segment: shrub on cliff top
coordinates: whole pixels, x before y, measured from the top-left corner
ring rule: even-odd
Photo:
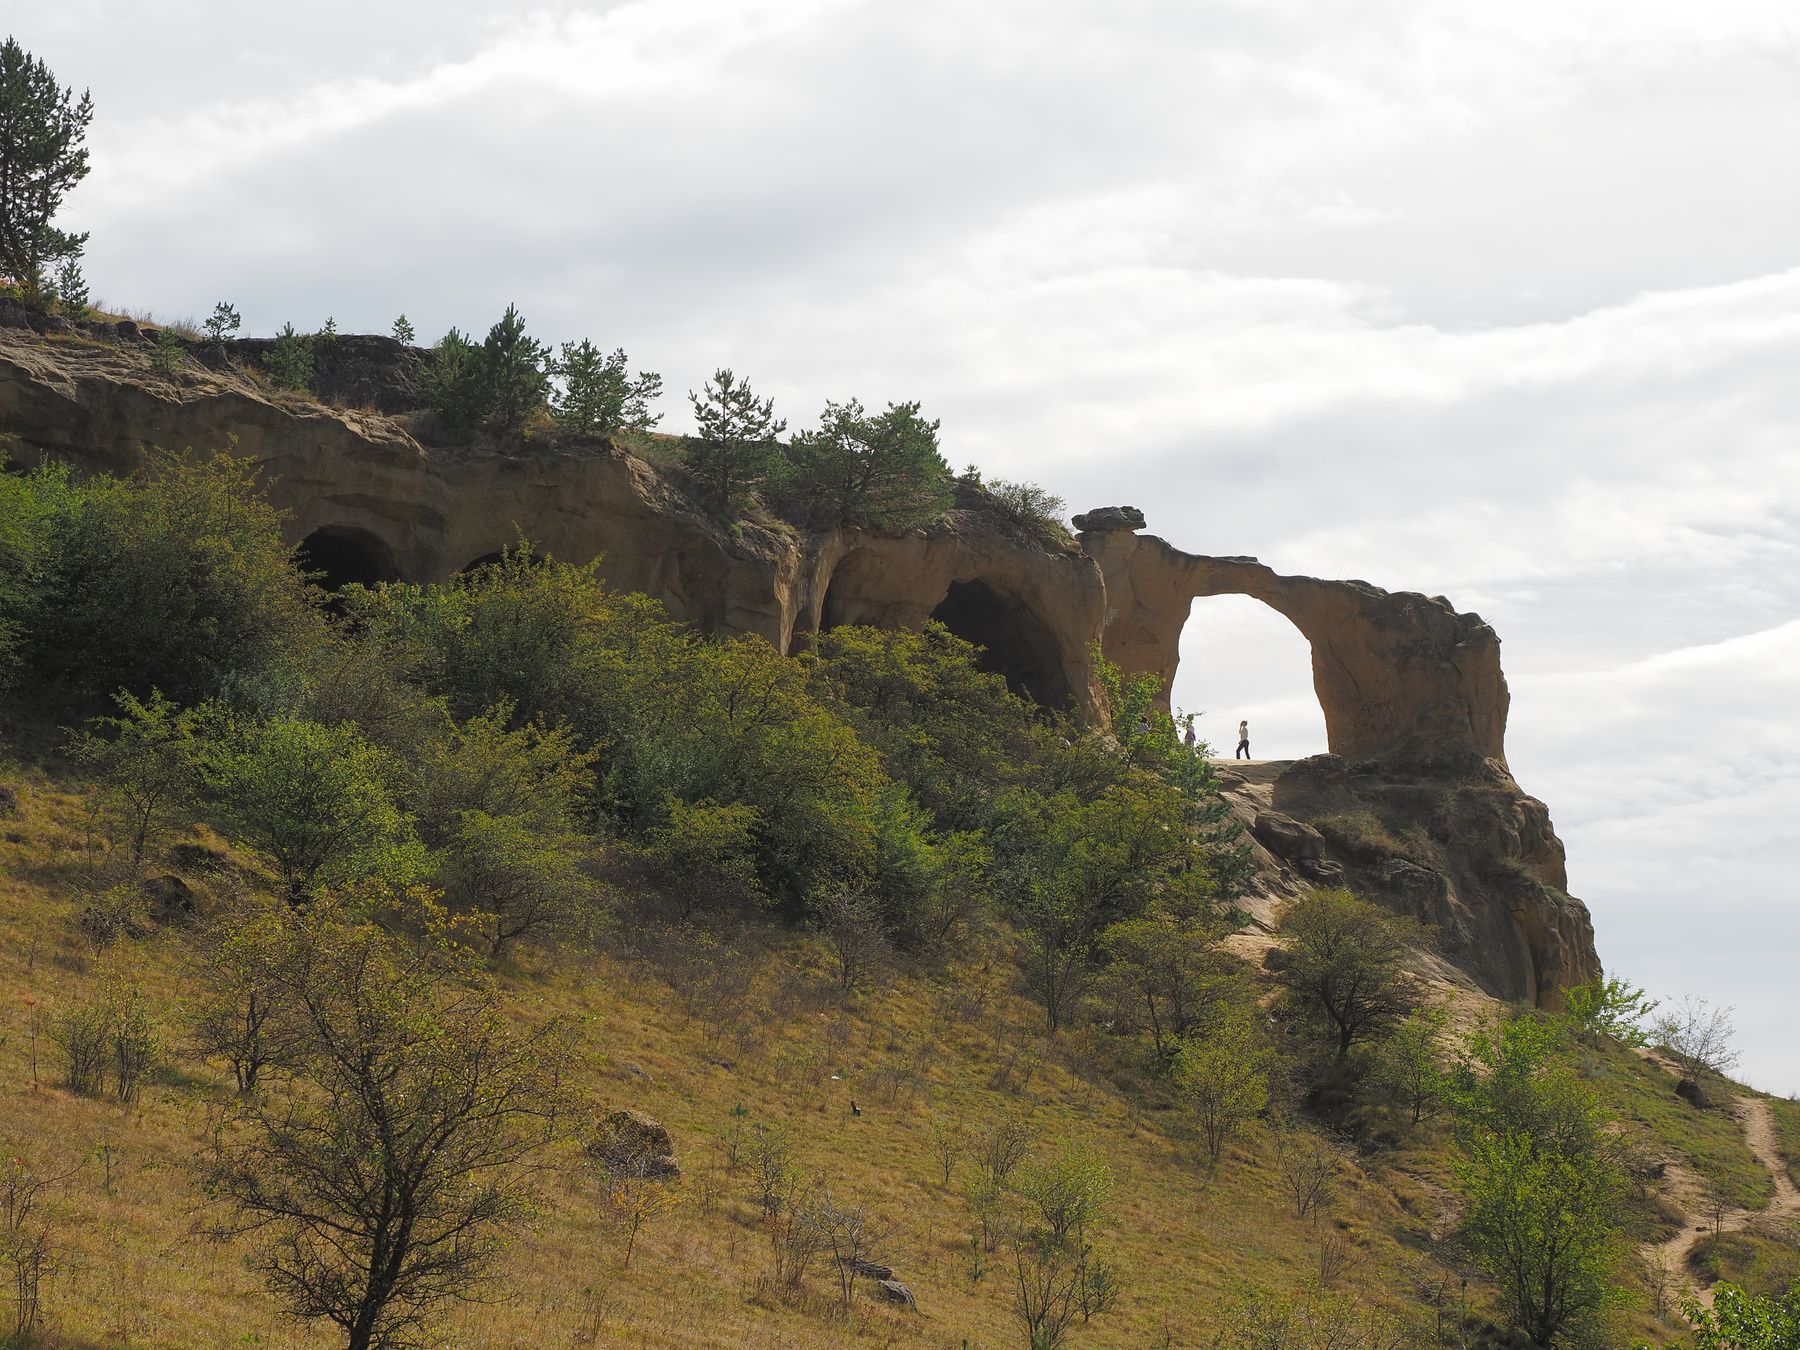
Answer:
[[[914,528],[938,517],[951,505],[950,471],[939,452],[937,434],[940,422],[922,419],[917,402],[890,404],[882,413],[868,413],[855,398],[841,404],[827,402],[818,430],[794,436],[788,451],[782,493],[785,500],[806,510],[821,508],[844,521],[898,531]]]

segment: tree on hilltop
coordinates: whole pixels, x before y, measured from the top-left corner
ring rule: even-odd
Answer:
[[[951,505],[950,470],[938,450],[938,421],[925,421],[918,403],[889,404],[884,412],[870,413],[854,398],[842,404],[827,402],[819,430],[795,436],[789,451],[789,485],[796,495],[829,507],[843,520],[896,530],[910,529],[936,518]]]
[[[88,237],[58,230],[50,224],[67,193],[89,173],[88,152],[83,144],[92,113],[92,98],[86,91],[77,102],[71,88],[59,88],[55,76],[41,59],[34,58],[10,37],[0,47],[0,271],[32,287],[40,285],[45,265],[79,256]]]
[[[746,500],[776,464],[780,449],[777,438],[786,428],[785,421],[774,417],[771,399],[757,399],[747,381],[739,380],[730,369],[719,369],[700,395],[689,393],[698,431],[687,448],[687,459],[701,481],[717,495],[729,510]]]

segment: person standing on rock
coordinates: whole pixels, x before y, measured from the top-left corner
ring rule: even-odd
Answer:
[[[1239,739],[1234,759],[1240,758],[1250,760],[1248,724],[1247,719],[1240,721],[1238,732]]]

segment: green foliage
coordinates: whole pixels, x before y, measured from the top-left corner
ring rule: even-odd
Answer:
[[[221,455],[196,463],[154,450],[145,469],[128,481],[99,475],[78,483],[55,465],[11,483],[15,517],[31,535],[25,593],[8,596],[23,658],[42,678],[85,693],[105,696],[122,688],[144,699],[156,688],[173,702],[191,707],[220,690],[229,675],[261,669],[316,629],[313,602],[280,535],[280,518],[257,490],[249,462]]]
[[[71,757],[98,777],[119,806],[130,840],[133,862],[141,862],[155,831],[175,809],[183,805],[194,786],[200,717],[194,710],[183,710],[153,689],[146,701],[124,691],[114,696],[122,717],[92,719],[90,725],[110,731],[109,737],[85,731],[70,738]]]
[[[552,415],[561,429],[581,435],[607,437],[621,431],[647,431],[662,419],[649,411],[649,405],[661,394],[661,375],[642,371],[634,380],[627,375],[627,357],[622,348],[607,356],[585,338],[580,344],[562,343],[559,356],[549,365],[549,373],[562,383],[551,403]]]
[[[229,726],[201,753],[204,790],[213,810],[234,837],[262,851],[273,862],[291,904],[304,903],[316,889],[379,873],[399,881],[410,880],[422,863],[409,845],[409,823],[396,804],[391,784],[398,771],[388,756],[367,743],[351,725],[330,727],[287,717],[265,722],[239,721]]]
[[[1439,1112],[1444,1105],[1450,1086],[1442,1038],[1449,1016],[1447,1007],[1422,1005],[1405,1016],[1379,1047],[1372,1084],[1383,1100],[1403,1111],[1415,1126]]]
[[[691,803],[672,797],[664,801],[664,822],[649,827],[629,850],[674,904],[677,921],[686,922],[697,912],[726,910],[738,902],[761,903],[766,897],[756,871],[756,827],[760,818],[757,809],[744,803],[720,804],[707,799]]]
[[[548,1139],[547,1125],[568,1112],[563,1068],[569,1049],[568,1027],[553,1020],[523,1034],[513,1032],[495,990],[453,949],[436,940],[417,946],[373,926],[355,924],[328,901],[274,931],[262,968],[273,975],[292,1030],[293,1079],[244,1096],[202,1165],[205,1192],[228,1211],[217,1227],[222,1234],[258,1236],[250,1264],[293,1317],[334,1323],[352,1350],[408,1342],[438,1303],[467,1294],[531,1211],[522,1163]]]
[[[110,955],[101,967],[99,989],[94,997],[64,1009],[51,1023],[51,1038],[61,1051],[65,1065],[65,1082],[71,1091],[83,1094],[100,1093],[110,1077],[116,1098],[123,1103],[135,1102],[161,1044],[147,995],[122,961]]]
[[[1694,1329],[1688,1344],[1692,1350],[1800,1350],[1800,1282],[1796,1282],[1785,1294],[1752,1295],[1728,1282],[1716,1286],[1710,1311],[1692,1297],[1683,1299],[1683,1313]]]
[[[548,348],[526,334],[524,319],[510,303],[502,318],[491,327],[481,347],[479,364],[481,378],[486,390],[486,405],[505,430],[515,429],[543,407],[549,390]]]
[[[893,531],[908,530],[932,521],[950,507],[949,470],[937,447],[938,422],[921,418],[918,403],[889,404],[885,411],[871,415],[854,398],[843,404],[826,403],[819,430],[794,436],[788,448],[783,488],[785,499],[818,508],[845,521]]]
[[[593,849],[581,827],[593,754],[577,750],[567,727],[546,730],[540,723],[507,728],[513,708],[504,702],[487,715],[472,718],[429,747],[414,766],[413,803],[422,840],[433,850],[437,878],[452,906],[476,919],[494,957],[514,940],[595,917],[600,910],[601,892],[591,873]]]
[[[1525,1013],[1472,1035],[1451,1091],[1467,1160],[1458,1166],[1458,1179],[1468,1204],[1463,1227],[1474,1254],[1500,1287],[1509,1319],[1535,1346],[1552,1346],[1581,1340],[1618,1296],[1613,1272],[1623,1253],[1621,1214],[1628,1180],[1617,1159],[1618,1139],[1604,1130],[1605,1115],[1592,1090],[1562,1055],[1564,1036],[1552,1020]]]
[[[1121,995],[1133,1018],[1149,1028],[1156,1062],[1165,1068],[1172,1063],[1184,1039],[1194,1034],[1211,1017],[1218,1002],[1239,995],[1241,963],[1218,945],[1226,930],[1226,923],[1159,913],[1115,924],[1105,932],[1102,943],[1105,982]]]
[[[90,314],[90,290],[82,269],[77,259],[72,256],[63,259],[54,271],[51,291],[57,309],[66,317],[76,320],[87,319]]]
[[[1603,1038],[1628,1047],[1639,1047],[1647,1044],[1647,1035],[1641,1023],[1659,1005],[1615,974],[1588,985],[1576,986],[1565,991],[1563,1015],[1573,1031],[1591,1045],[1598,1045]]]
[[[414,344],[416,336],[414,326],[403,312],[396,320],[391,331],[393,338],[403,346],[410,347]]]
[[[590,566],[538,565],[522,550],[440,592],[395,586],[357,602],[356,617],[378,641],[383,633],[403,634],[417,678],[445,699],[453,717],[468,718],[510,699],[515,722],[568,723],[579,746],[595,751],[600,807],[632,831],[664,825],[669,799],[753,808],[758,877],[764,889],[796,909],[813,889],[865,882],[874,860],[877,803],[886,781],[876,756],[843,720],[816,700],[807,666],[780,656],[758,637],[703,642],[682,629],[645,597],[608,595]]]
[[[727,510],[739,510],[779,461],[780,449],[778,438],[787,423],[774,417],[772,399],[757,399],[747,381],[739,381],[730,369],[719,369],[700,395],[688,393],[698,432],[687,442],[684,453],[697,478],[713,493]]]
[[[203,324],[208,340],[216,345],[220,345],[235,336],[241,325],[241,316],[234,306],[227,302],[221,301],[216,304],[214,312]]]
[[[1291,1018],[1318,1031],[1333,1047],[1341,1060],[1357,1042],[1383,1037],[1419,1004],[1418,984],[1404,968],[1410,949],[1426,944],[1426,934],[1418,924],[1340,890],[1310,893],[1287,911],[1281,923],[1286,958],[1274,978],[1285,990],[1281,1004]]]
[[[314,344],[312,339],[297,332],[290,321],[277,333],[273,346],[263,357],[263,365],[272,385],[277,389],[303,392],[310,389],[314,372]]]
[[[186,366],[186,352],[177,336],[170,328],[159,329],[148,358],[149,366],[153,372],[167,376],[176,375]]]
[[[71,88],[60,88],[48,66],[9,37],[0,46],[0,273],[20,282],[36,283],[46,265],[79,256],[88,236],[59,231],[51,223],[67,195],[89,172],[88,152],[83,143],[92,117],[92,100],[86,92],[77,102]]]
[[[1269,1081],[1273,1057],[1254,1004],[1240,1002],[1220,1007],[1203,1031],[1184,1044],[1175,1060],[1174,1079],[1196,1119],[1211,1162],[1216,1166],[1226,1147],[1269,1102]]]
[[[1112,1183],[1111,1170],[1099,1155],[1089,1148],[1069,1147],[1054,1155],[1026,1162],[1016,1173],[1014,1187],[1035,1213],[1034,1217],[1048,1241],[1059,1248],[1078,1239],[1101,1218]]]
[[[433,347],[419,375],[426,406],[453,428],[465,431],[492,410],[491,394],[484,372],[480,349],[453,326]]]
[[[1022,525],[1044,531],[1058,538],[1066,538],[1068,533],[1061,518],[1066,508],[1065,501],[1037,484],[999,479],[983,481],[972,467],[963,480],[983,489],[991,506],[1005,516]]]

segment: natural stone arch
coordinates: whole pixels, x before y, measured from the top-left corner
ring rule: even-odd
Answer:
[[[1016,597],[1004,595],[980,578],[950,583],[944,598],[930,615],[957,636],[980,647],[976,662],[979,669],[1003,675],[1012,691],[1046,707],[1068,711],[1076,701],[1060,661],[1056,642],[1047,625]]]
[[[1500,665],[1498,637],[1477,614],[1459,614],[1445,598],[1386,591],[1363,582],[1280,576],[1253,558],[1195,556],[1123,526],[1083,531],[1080,544],[1103,570],[1109,614],[1103,646],[1107,657],[1128,672],[1152,672],[1169,684],[1179,662],[1179,638],[1194,597],[1232,593],[1251,595],[1286,616],[1309,641],[1315,691],[1324,714],[1331,753],[1355,760],[1403,751],[1428,758],[1491,758],[1504,764],[1504,735],[1509,696]]]
[[[1229,593],[1193,598],[1179,634],[1179,675],[1170,686],[1171,697],[1188,711],[1205,714],[1196,729],[1219,757],[1234,757],[1239,718],[1249,721],[1251,753],[1256,760],[1287,760],[1328,750],[1325,718],[1313,683],[1311,646],[1304,634],[1285,616],[1252,596]]]
[[[359,527],[344,525],[322,526],[308,534],[298,547],[297,556],[303,570],[316,574],[316,584],[333,593],[350,584],[373,585],[399,580],[400,574],[392,550],[379,536]]]

